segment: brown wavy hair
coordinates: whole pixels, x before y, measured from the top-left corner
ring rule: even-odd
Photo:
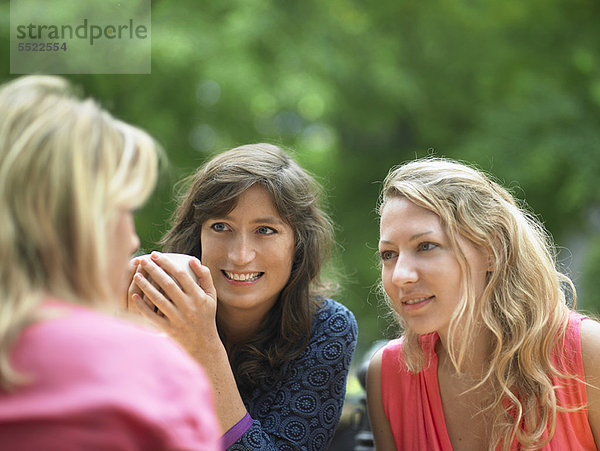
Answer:
[[[444,226],[457,259],[462,269],[464,294],[451,320],[449,334],[453,335],[459,331],[464,335],[458,343],[450,342],[448,353],[458,372],[478,327],[487,328],[492,338],[488,369],[484,378],[477,386],[490,382],[494,388],[488,409],[494,413],[494,427],[489,449],[495,449],[500,442],[502,450],[509,450],[515,438],[524,449],[540,449],[551,439],[555,428],[557,411],[578,409],[583,406],[558,406],[551,376],[574,377],[560,373],[551,363],[551,354],[560,346],[568,320],[567,293],[576,298],[575,288],[569,278],[558,270],[552,239],[538,220],[519,205],[509,192],[481,171],[455,161],[432,157],[409,162],[390,171],[384,183],[379,208],[380,215],[389,199],[403,197],[439,216]],[[473,299],[472,281],[468,277],[469,264],[457,243],[460,235],[492,254],[494,269],[488,275],[487,284],[480,299]],[[426,364],[418,335],[408,329],[404,329],[404,361],[410,370],[416,373]],[[386,296],[389,305],[393,308],[393,302]],[[402,320],[397,313],[396,318],[402,326]]]
[[[247,390],[272,373],[273,369],[298,355],[304,348],[310,336],[313,316],[324,296],[331,294],[335,286],[321,278],[322,269],[332,251],[334,232],[331,220],[320,206],[321,188],[314,178],[279,147],[262,143],[242,146],[221,153],[210,160],[184,181],[184,186],[190,185],[182,196],[172,218],[172,226],[161,241],[164,251],[184,253],[201,258],[203,245],[200,240],[202,224],[211,218],[224,216],[234,209],[240,195],[253,185],[259,184],[268,191],[281,218],[293,229],[295,238],[295,250],[290,278],[281,293],[278,300],[265,319],[257,334],[251,341],[237,345],[230,351],[229,358],[240,390]],[[222,340],[226,341],[223,330],[219,328]]]

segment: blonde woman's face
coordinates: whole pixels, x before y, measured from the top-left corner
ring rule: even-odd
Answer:
[[[446,336],[451,317],[459,303],[464,291],[461,268],[454,252],[450,246],[447,234],[438,216],[403,197],[389,199],[383,209],[381,217],[379,250],[382,261],[382,280],[384,289],[392,301],[396,310],[403,318],[407,327],[417,334],[423,334],[436,331],[442,336]],[[475,297],[479,298],[485,286],[485,276],[489,266],[487,254],[476,247],[466,239],[460,239],[459,244],[468,262],[471,279],[474,283]]]
[[[136,232],[133,216],[130,210],[120,209],[116,216],[108,238],[108,265],[109,263],[108,271],[111,289],[116,299],[124,295],[127,290],[129,281],[127,268],[132,255],[136,252],[140,245],[140,241]]]
[[[279,215],[268,192],[262,186],[254,185],[239,196],[235,207],[227,216],[211,218],[204,222],[201,227],[202,263],[209,267],[218,296],[220,314],[226,317],[231,314],[242,313],[250,321],[261,319],[275,303],[290,277],[295,248],[294,231]]]

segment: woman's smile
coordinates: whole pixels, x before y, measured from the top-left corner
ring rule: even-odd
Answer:
[[[434,296],[427,296],[429,297],[424,297],[412,298],[407,300],[401,301],[402,306],[403,310],[407,311],[416,310],[424,307],[434,300]]]
[[[236,284],[236,283],[249,284],[256,282],[264,275],[264,272],[239,272],[233,271],[221,270],[222,273],[229,282]]]

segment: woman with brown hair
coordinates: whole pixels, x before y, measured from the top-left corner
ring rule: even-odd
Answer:
[[[320,189],[314,179],[280,148],[266,143],[239,147],[218,155],[203,166],[189,179],[190,185],[174,215],[172,228],[163,239],[164,251],[193,255],[196,259],[189,264],[199,280],[199,284],[162,254],[153,253],[151,259],[140,259],[140,266],[131,287],[129,300],[158,327],[177,339],[206,369],[215,391],[217,414],[225,434],[225,446],[238,450],[326,449],[332,439],[343,405],[346,379],[357,337],[357,326],[351,311],[327,297],[329,288],[320,275],[333,243],[333,228],[329,218],[319,205]],[[143,274],[148,274],[160,289],[155,288]]]

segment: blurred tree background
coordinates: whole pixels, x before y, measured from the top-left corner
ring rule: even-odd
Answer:
[[[377,295],[378,263],[377,254],[378,226],[375,206],[381,183],[390,167],[412,158],[433,154],[466,160],[493,174],[543,220],[562,250],[559,258],[579,289],[579,308],[594,312],[600,311],[600,276],[600,188],[600,36],[597,30],[600,3],[593,0],[506,0],[498,3],[485,0],[433,0],[420,2],[389,0],[367,3],[354,0],[302,1],[246,0],[156,0],[152,2],[152,75],[81,75],[67,76],[119,117],[149,130],[166,149],[171,164],[151,202],[137,216],[138,229],[145,249],[154,249],[174,207],[173,185],[216,152],[245,143],[272,142],[294,150],[297,159],[325,185],[329,207],[336,223],[339,246],[334,265],[341,276],[343,292],[337,297],[356,313],[360,329],[359,349],[364,351],[372,341],[391,334]],[[1,0],[0,7],[0,81],[10,80],[9,55],[9,1]]]

